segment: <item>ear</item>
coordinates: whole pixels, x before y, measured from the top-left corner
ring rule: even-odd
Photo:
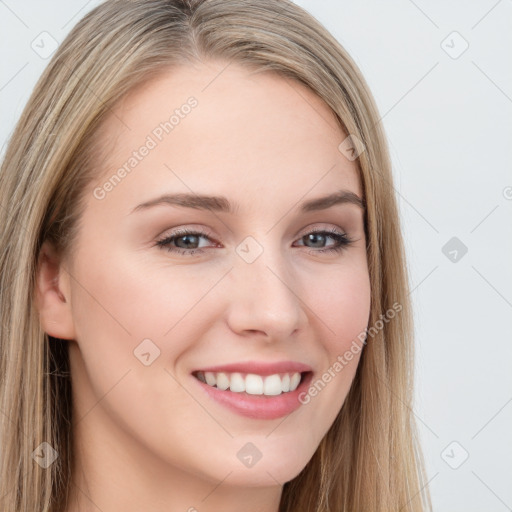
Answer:
[[[70,276],[63,268],[61,259],[51,244],[45,240],[42,246],[38,258],[37,266],[35,298],[40,320],[41,328],[50,336],[62,339],[75,339],[75,333],[70,300]]]

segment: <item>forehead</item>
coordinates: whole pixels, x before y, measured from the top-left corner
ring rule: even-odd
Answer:
[[[297,194],[333,192],[335,187],[349,189],[361,195],[360,181],[356,163],[347,159],[338,147],[346,137],[328,105],[312,91],[300,83],[271,72],[257,72],[233,63],[210,62],[205,64],[192,64],[171,69],[134,89],[115,106],[101,128],[101,140],[108,148],[103,176],[104,180],[123,165],[130,175],[122,184],[123,192],[145,196],[168,185],[183,192],[214,193],[243,197],[244,191],[260,191],[265,194],[278,193],[283,200],[298,201]],[[145,156],[136,155],[144,147]]]

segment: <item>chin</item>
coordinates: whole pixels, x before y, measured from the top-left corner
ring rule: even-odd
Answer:
[[[253,460],[248,456],[246,461],[244,461],[245,452],[242,452],[240,457],[226,459],[225,455],[223,459],[223,464],[217,465],[216,469],[217,475],[212,475],[217,481],[224,478],[231,472],[225,482],[232,485],[248,487],[260,487],[281,485],[293,479],[303,470],[314,454],[312,451],[304,452],[300,452],[287,448],[277,449],[272,451],[263,449],[261,453],[261,458],[255,460],[258,456],[256,451],[253,452]],[[251,453],[249,447],[246,452]]]

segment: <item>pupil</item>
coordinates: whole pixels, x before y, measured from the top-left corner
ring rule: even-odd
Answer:
[[[310,238],[310,241],[312,241],[314,245],[316,243],[318,244],[319,239],[320,241],[319,247],[320,246],[322,245],[323,237],[324,235],[314,233],[307,236],[311,237]],[[315,246],[317,246],[316,244]]]
[[[197,237],[197,235],[184,235],[180,237],[179,236],[178,240],[185,240],[184,246],[186,247],[184,248],[188,248],[190,244],[185,241],[189,240],[189,243],[191,238],[194,239],[198,238]],[[194,240],[192,240],[192,245],[194,242]]]

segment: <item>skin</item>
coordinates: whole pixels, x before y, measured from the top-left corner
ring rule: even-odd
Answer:
[[[238,414],[205,397],[191,371],[202,367],[241,361],[298,361],[311,365],[318,379],[367,327],[371,305],[363,210],[349,202],[317,212],[299,213],[300,202],[344,189],[363,197],[356,162],[348,160],[337,148],[345,137],[328,106],[304,86],[269,73],[255,73],[234,64],[211,62],[176,68],[132,91],[113,111],[101,129],[111,146],[94,183],[85,191],[87,203],[77,241],[68,258],[61,258],[46,241],[40,255],[37,285],[37,303],[43,330],[69,344],[73,394],[74,460],[72,498],[66,511],[219,511],[277,512],[283,484],[296,476],[306,465],[336,417],[349,390],[360,358],[360,352],[310,402],[286,417],[273,420],[252,419]],[[94,198],[93,189],[101,185],[144,143],[148,135],[192,94],[199,103],[104,199]],[[236,215],[163,205],[129,213],[139,204],[165,193],[219,194],[240,205]],[[195,241],[205,252],[185,256],[154,245],[157,241],[183,227],[207,229],[212,235]],[[317,245],[305,236],[314,228],[335,229],[353,241],[339,253],[318,253],[319,249],[337,245],[329,235]],[[144,338],[157,345],[161,354],[147,367],[133,354]],[[235,249],[249,235],[264,249],[250,265]],[[255,466],[246,468],[235,454],[249,441],[263,454]]]

